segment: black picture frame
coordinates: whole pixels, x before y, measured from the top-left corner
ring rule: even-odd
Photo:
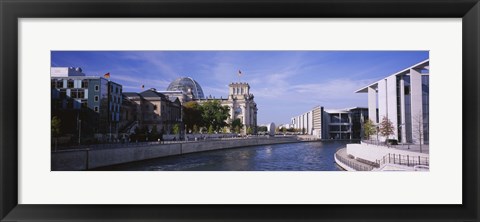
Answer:
[[[260,221],[264,220],[279,221],[479,221],[479,156],[478,111],[480,62],[479,58],[480,6],[477,0],[260,0],[256,1],[250,0],[145,0],[141,1],[129,0],[112,1],[74,0],[0,0],[1,28],[0,123],[0,221],[151,221]],[[302,17],[309,18],[313,17],[428,18],[462,18],[463,70],[462,76],[463,92],[463,136],[463,172],[463,205],[457,205],[22,205],[18,204],[18,157],[17,153],[18,137],[18,22],[18,18],[78,18],[99,18],[168,17],[208,17],[221,18],[232,17],[285,18]]]

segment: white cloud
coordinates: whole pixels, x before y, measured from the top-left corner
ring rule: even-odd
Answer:
[[[126,59],[149,63],[145,67],[151,72],[157,72],[163,76],[167,76],[171,78],[175,78],[179,75],[175,70],[169,63],[164,62],[164,54],[156,52],[157,53],[147,52],[134,52],[126,54],[121,58]],[[138,70],[142,67],[140,67],[135,70]]]

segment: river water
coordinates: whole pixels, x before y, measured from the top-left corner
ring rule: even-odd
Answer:
[[[227,149],[195,153],[166,157],[101,168],[96,170],[109,171],[211,171],[338,171],[342,170],[334,161],[334,154],[337,150],[346,147],[346,142],[328,141],[330,142],[308,142],[259,146]]]

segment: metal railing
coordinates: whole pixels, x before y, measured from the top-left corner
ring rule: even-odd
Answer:
[[[342,156],[337,153],[335,153],[335,156],[337,160],[338,160],[349,167],[357,171],[369,171],[373,170],[374,167],[372,166],[368,166],[363,164],[357,163],[355,159],[352,159],[346,158]]]
[[[411,166],[422,165],[429,166],[429,159],[428,157],[414,156],[397,154],[393,154],[389,153],[388,155],[383,156],[383,158],[379,160],[376,160],[376,162],[380,167],[386,164],[396,164],[400,165]]]
[[[240,140],[258,138],[268,139],[281,138],[293,138],[293,136],[281,137],[271,137],[267,135],[266,136],[260,135],[248,135],[250,136],[226,137],[211,138],[207,136],[204,137],[190,138],[187,140],[164,140],[160,141],[138,142],[129,142],[107,143],[86,145],[82,145],[59,147],[58,146],[55,150],[52,146],[52,152],[60,151],[75,150],[80,150],[91,149],[89,150],[98,149],[109,149],[118,148],[133,147],[154,146],[164,144],[192,143],[204,141],[217,141],[236,140]]]

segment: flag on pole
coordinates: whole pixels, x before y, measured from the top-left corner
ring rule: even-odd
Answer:
[[[110,78],[110,73],[109,72],[105,74],[104,73],[104,78]]]
[[[241,70],[238,71],[238,76],[241,76],[242,74]]]

